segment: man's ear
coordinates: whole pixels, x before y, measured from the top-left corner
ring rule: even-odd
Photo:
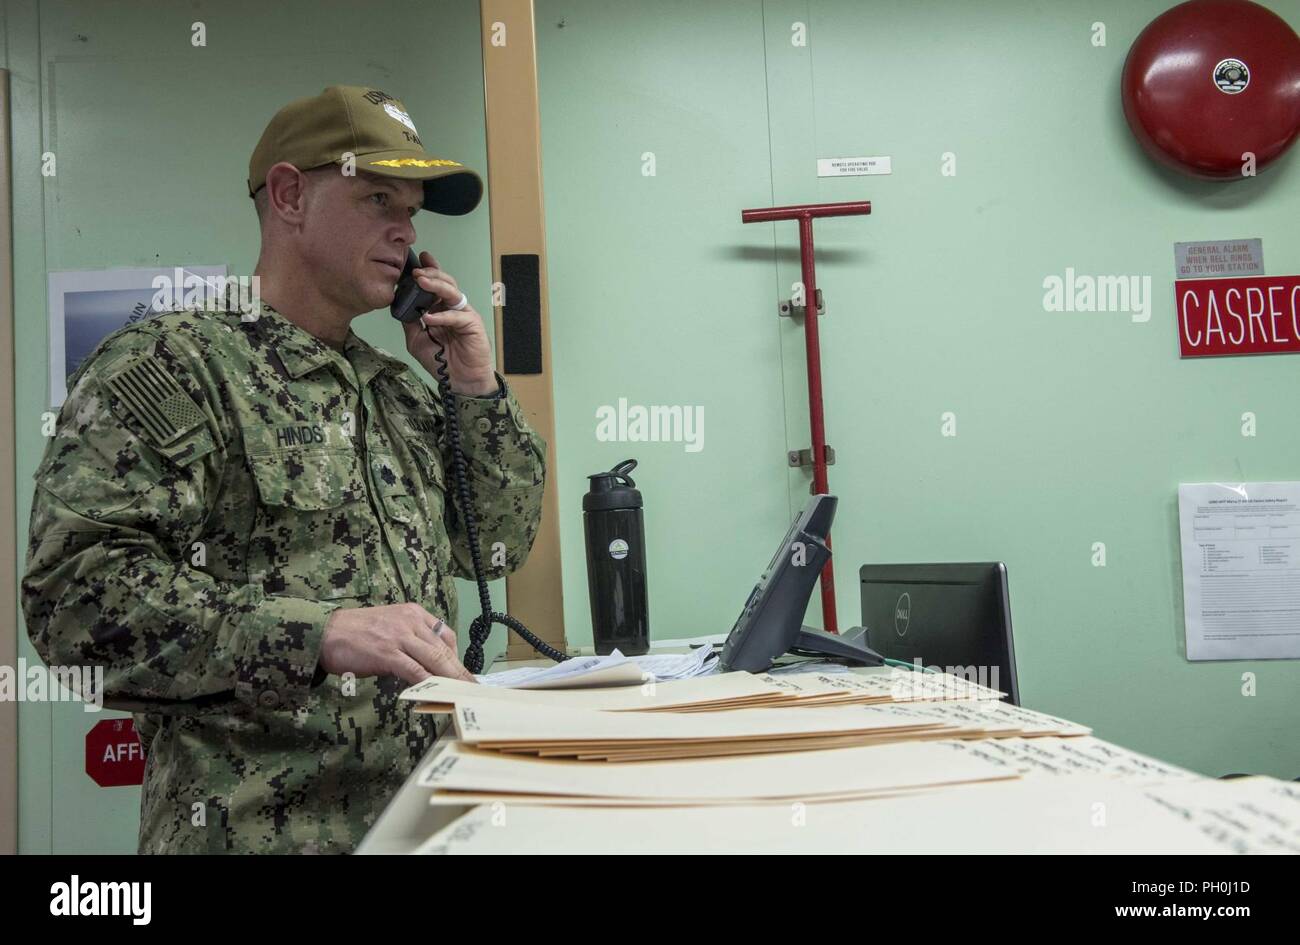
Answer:
[[[301,225],[305,216],[306,202],[306,175],[293,165],[287,162],[279,162],[268,170],[266,178],[266,187],[268,198],[268,207],[271,214],[291,225]]]

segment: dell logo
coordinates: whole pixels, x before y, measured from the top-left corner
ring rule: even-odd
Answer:
[[[898,599],[895,606],[894,621],[897,634],[901,637],[905,635],[908,629],[910,618],[911,602],[909,592],[904,592]]]

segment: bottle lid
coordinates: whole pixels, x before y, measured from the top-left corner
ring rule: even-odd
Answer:
[[[589,475],[590,491],[583,497],[583,506],[584,512],[588,511],[643,508],[642,497],[629,473],[637,466],[636,460],[630,459],[616,465],[611,471]]]

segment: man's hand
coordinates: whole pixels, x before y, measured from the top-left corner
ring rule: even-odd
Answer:
[[[444,346],[451,388],[455,393],[471,396],[491,395],[498,390],[490,344],[481,317],[471,306],[455,312],[449,309],[458,303],[462,294],[454,278],[437,267],[436,259],[429,252],[421,252],[420,257],[422,267],[414,270],[417,284],[440,298],[419,321],[403,323],[408,351],[432,376],[437,377],[437,363],[434,356],[435,346],[421,325],[428,325],[433,336]]]
[[[413,684],[435,675],[476,682],[458,659],[455,632],[442,621],[414,602],[363,608],[338,609],[331,614],[325,626],[319,660],[320,667],[332,675],[350,672],[359,677],[391,675]]]

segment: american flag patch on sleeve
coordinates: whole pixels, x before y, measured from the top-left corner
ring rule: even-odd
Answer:
[[[165,445],[204,422],[203,414],[170,373],[153,358],[136,361],[107,379],[105,383],[111,391],[140,423],[158,446]]]

